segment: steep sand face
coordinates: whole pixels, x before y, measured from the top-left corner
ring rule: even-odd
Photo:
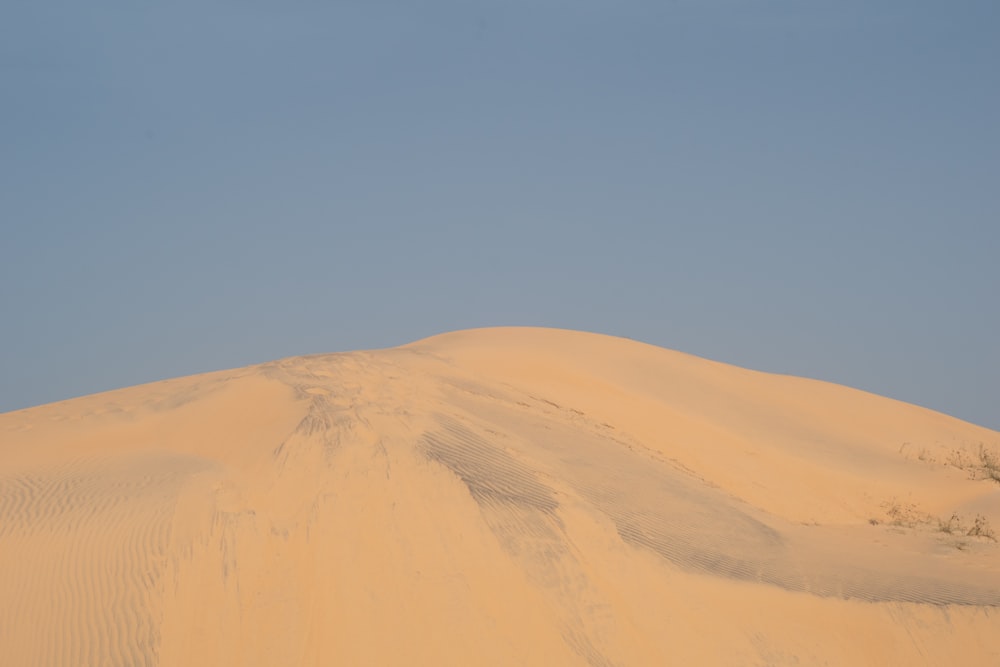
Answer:
[[[992,535],[1000,520],[1000,434],[934,412],[835,385],[749,371],[630,341],[558,330],[506,328],[452,333],[389,350],[292,358],[248,368],[156,383],[0,415],[0,656],[10,665],[242,665],[419,664],[652,665],[667,664],[1000,665],[1000,548]]]

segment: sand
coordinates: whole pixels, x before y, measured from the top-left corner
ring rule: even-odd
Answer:
[[[499,328],[445,334],[394,349],[299,357],[113,391],[0,415],[0,663],[13,665],[1000,665],[1000,480],[1000,433],[915,406],[820,381],[750,371],[623,339],[551,329]]]

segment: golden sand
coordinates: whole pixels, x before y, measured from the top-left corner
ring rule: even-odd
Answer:
[[[932,411],[829,383],[750,371],[623,339],[559,330],[502,327],[446,334],[394,349],[301,357],[128,388],[0,415],[0,665],[814,665],[1000,665],[1000,496],[1000,434]]]

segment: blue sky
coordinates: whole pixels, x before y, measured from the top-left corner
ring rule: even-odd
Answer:
[[[302,354],[390,346],[453,329],[506,324],[557,326],[625,336],[739,365],[824,379],[914,402],[1000,430],[1000,4],[993,2],[769,0],[319,2],[12,2],[0,8],[0,412],[153,380]]]

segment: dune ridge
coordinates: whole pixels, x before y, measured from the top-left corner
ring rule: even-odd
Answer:
[[[239,369],[163,381],[0,415],[0,654],[15,665],[645,664],[1000,664],[1000,469],[1000,434],[923,408],[824,382],[751,371],[624,339],[553,329],[499,328],[454,332],[391,349],[296,357]]]

